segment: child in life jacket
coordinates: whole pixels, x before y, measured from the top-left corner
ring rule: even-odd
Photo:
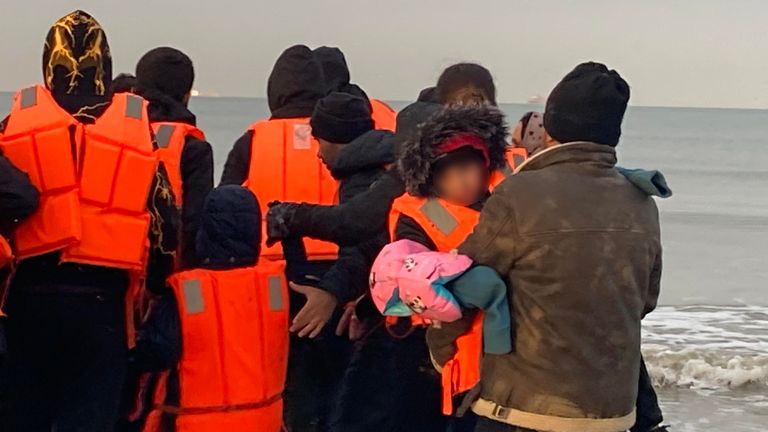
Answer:
[[[283,425],[283,395],[288,359],[288,298],[284,264],[278,261],[259,260],[261,240],[261,217],[256,197],[247,188],[230,185],[214,189],[206,199],[196,247],[201,267],[172,275],[168,290],[150,312],[145,327],[140,330],[136,346],[131,352],[129,364],[139,371],[161,371],[167,369],[154,396],[153,407],[144,427],[145,432],[173,431],[190,432],[215,430],[280,432]]]
[[[457,248],[472,231],[478,220],[480,211],[491,190],[491,174],[506,166],[507,128],[503,114],[490,104],[448,105],[420,126],[418,133],[402,144],[397,166],[408,192],[394,201],[390,218],[390,227],[393,241],[409,240],[434,252],[449,252]],[[443,415],[454,413],[453,400],[461,400],[460,394],[472,388],[479,378],[479,361],[482,351],[482,337],[479,332],[484,318],[478,316],[474,335],[468,343],[461,342],[476,350],[476,359],[469,365],[463,365],[462,370],[470,371],[474,368],[478,369],[455,383],[453,378],[459,378],[458,367],[450,367],[434,375],[429,384],[417,390],[423,397],[416,405],[423,416],[433,416],[433,430],[444,430],[449,426],[458,431],[472,430],[474,426],[474,414],[468,413],[462,418],[449,418]],[[427,326],[409,318],[402,318],[393,323],[390,319],[391,332],[412,345],[410,349],[420,355],[410,357],[419,360],[400,366],[425,371],[431,369],[430,355],[426,346]],[[371,277],[374,290],[378,282],[375,272]],[[471,328],[457,330],[464,334]],[[454,323],[442,323],[449,328]]]

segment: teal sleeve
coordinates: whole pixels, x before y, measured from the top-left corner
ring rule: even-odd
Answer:
[[[493,268],[485,266],[475,266],[457,279],[447,285],[464,309],[482,309],[485,313],[483,326],[484,346],[485,352],[491,354],[505,354],[512,351],[512,333],[511,316],[507,294],[508,290],[506,285]]]

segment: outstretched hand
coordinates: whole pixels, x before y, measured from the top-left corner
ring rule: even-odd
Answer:
[[[291,282],[288,284],[292,290],[303,295],[308,299],[306,303],[293,320],[290,330],[292,332],[298,332],[298,337],[305,337],[314,338],[318,336],[331,318],[338,304],[337,299],[330,293],[322,289],[306,285],[302,285]]]

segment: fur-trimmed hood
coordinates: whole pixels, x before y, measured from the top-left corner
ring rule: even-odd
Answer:
[[[437,156],[436,147],[445,140],[457,134],[468,133],[480,137],[488,146],[491,170],[501,169],[506,164],[505,155],[509,144],[507,143],[508,129],[504,114],[496,107],[485,105],[454,105],[445,107],[426,122],[420,125],[418,132],[411,138],[402,143],[398,159],[397,166],[409,194],[421,197],[433,196],[432,169]]]

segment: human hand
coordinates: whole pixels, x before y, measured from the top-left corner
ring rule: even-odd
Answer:
[[[366,331],[366,326],[358,317],[356,313],[356,303],[351,303],[346,305],[342,316],[336,329],[336,335],[341,336],[347,331],[350,341],[356,341],[362,338]]]
[[[306,303],[293,320],[290,329],[291,332],[298,332],[298,337],[305,337],[314,338],[318,336],[332,316],[338,304],[337,299],[330,293],[322,289],[306,285],[301,285],[290,281],[289,285],[292,290],[304,295],[307,299]]]

